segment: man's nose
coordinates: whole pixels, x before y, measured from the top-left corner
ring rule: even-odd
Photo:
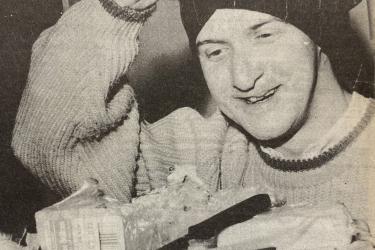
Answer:
[[[232,75],[233,87],[237,89],[242,92],[247,92],[254,88],[256,83],[263,75],[263,71],[261,65],[261,63],[256,60],[252,59],[249,54],[239,52],[233,56],[232,61]]]

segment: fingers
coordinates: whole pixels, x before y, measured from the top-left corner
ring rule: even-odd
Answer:
[[[159,0],[141,0],[132,5],[130,7],[137,10],[142,10],[147,8],[151,6],[157,2]]]

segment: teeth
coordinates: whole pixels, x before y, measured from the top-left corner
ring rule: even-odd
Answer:
[[[257,97],[250,97],[248,100],[251,102],[255,102],[259,100],[261,98]]]
[[[252,96],[246,99],[246,102],[249,104],[258,102],[267,98],[271,96],[276,92],[276,88],[273,89],[268,91],[263,95],[258,97],[259,96]]]
[[[269,91],[265,94],[265,97],[269,97],[269,96],[274,94],[276,91],[276,89],[273,89]]]

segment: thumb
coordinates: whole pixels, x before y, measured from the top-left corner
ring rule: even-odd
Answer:
[[[107,121],[109,124],[118,123],[128,115],[131,110],[134,106],[135,102],[134,92],[132,88],[128,85],[124,85],[115,95],[112,100],[108,103],[107,108],[108,121]]]
[[[80,139],[87,139],[95,137],[99,137],[111,129],[119,126],[123,120],[130,116],[131,110],[137,109],[137,105],[135,99],[133,89],[128,85],[123,85],[114,95],[109,102],[105,101],[105,98],[99,89],[87,89],[83,95],[85,97],[84,102],[87,102],[84,104],[85,108],[76,116],[80,117],[84,116],[86,118],[79,121],[75,129],[74,136]]]

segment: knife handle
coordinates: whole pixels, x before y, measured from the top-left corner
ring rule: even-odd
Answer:
[[[188,228],[188,237],[191,239],[208,239],[216,235],[224,229],[235,224],[243,222],[253,217],[258,214],[266,211],[270,209],[272,204],[270,198],[268,194],[258,194],[247,199],[219,213],[200,223],[195,225]]]

